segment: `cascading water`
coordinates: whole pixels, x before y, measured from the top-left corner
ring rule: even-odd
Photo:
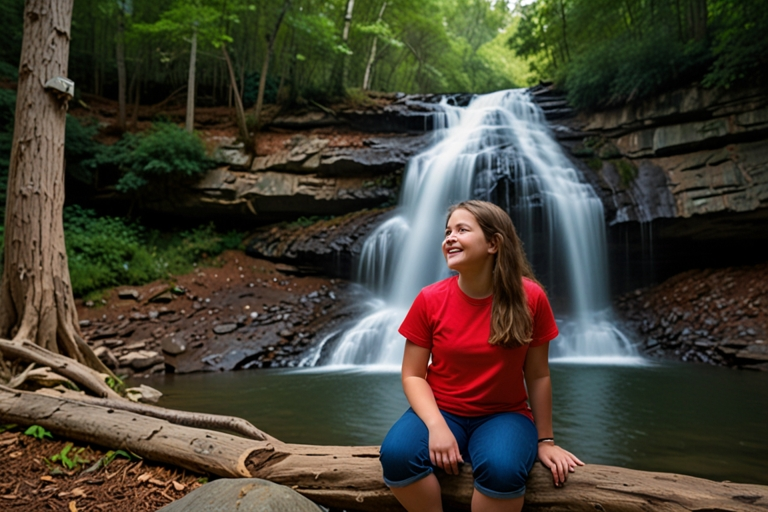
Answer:
[[[440,248],[447,209],[451,204],[471,198],[488,199],[505,208],[511,215],[538,276],[545,285],[554,304],[562,334],[551,350],[553,359],[601,362],[630,362],[639,360],[632,345],[610,322],[604,223],[602,204],[589,185],[582,183],[546,126],[543,115],[524,90],[510,90],[476,97],[466,108],[453,107],[443,101],[444,112],[436,118],[436,144],[409,162],[405,177],[398,214],[377,228],[366,240],[359,265],[359,280],[382,298],[371,305],[371,313],[342,335],[324,365],[400,365],[404,341],[397,331],[404,315],[421,288],[448,275]]]

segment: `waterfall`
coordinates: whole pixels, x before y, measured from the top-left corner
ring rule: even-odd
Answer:
[[[470,198],[492,200],[510,213],[529,257],[553,304],[561,333],[551,348],[551,358],[566,361],[625,362],[638,360],[636,352],[627,338],[612,325],[608,292],[606,246],[602,204],[590,186],[582,182],[548,129],[542,113],[524,90],[509,90],[476,97],[466,108],[451,106],[443,99],[443,113],[436,117],[435,143],[408,163],[396,216],[381,225],[367,238],[358,267],[358,279],[380,298],[365,317],[341,336],[325,363],[331,365],[400,365],[404,340],[396,331],[420,289],[449,275],[440,249],[448,206]]]

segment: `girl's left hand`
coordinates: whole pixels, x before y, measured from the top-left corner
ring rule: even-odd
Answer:
[[[555,487],[561,487],[567,479],[568,473],[574,472],[576,466],[584,466],[583,462],[569,452],[549,442],[544,442],[538,444],[538,458],[545,466],[551,470]]]

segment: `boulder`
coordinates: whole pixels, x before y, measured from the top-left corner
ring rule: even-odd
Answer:
[[[164,361],[163,356],[157,352],[148,350],[140,350],[135,352],[131,352],[122,356],[118,359],[120,366],[129,366],[138,371],[144,370]]]
[[[240,512],[319,512],[323,510],[311,501],[289,488],[264,480],[251,478],[241,479],[220,479],[212,481],[193,491],[182,498],[158,510],[165,512],[226,512],[236,510]]]

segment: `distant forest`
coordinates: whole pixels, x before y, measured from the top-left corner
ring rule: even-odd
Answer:
[[[117,98],[119,67],[125,70],[128,103],[155,103],[177,90],[182,97],[186,86],[193,33],[197,42],[197,102],[199,106],[232,104],[231,87],[222,47],[230,56],[246,109],[254,105],[267,49],[272,49],[266,80],[265,102],[294,102],[305,98],[322,103],[361,89],[415,93],[482,92],[530,85],[540,80],[552,80],[568,91],[571,102],[578,107],[601,107],[639,98],[679,85],[700,81],[706,87],[728,87],[741,82],[764,83],[768,60],[768,10],[762,0],[447,0],[75,0],[69,73],[80,92]],[[14,80],[20,50],[24,0],[0,0],[0,79]]]

